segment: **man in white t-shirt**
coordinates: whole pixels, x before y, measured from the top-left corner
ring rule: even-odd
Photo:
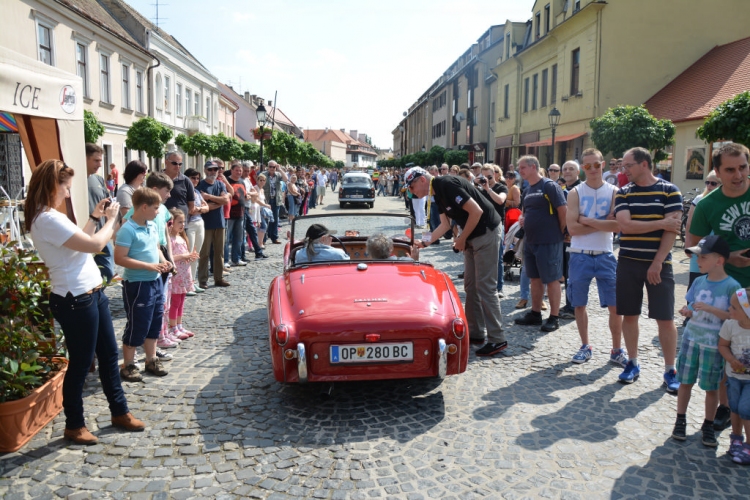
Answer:
[[[245,185],[246,194],[244,204],[245,208],[244,215],[244,224],[245,230],[250,239],[255,255],[255,260],[267,259],[268,257],[260,246],[258,238],[257,229],[252,218],[252,205],[253,203],[251,199],[256,191],[256,187],[252,184],[250,176],[252,168],[254,165],[252,161],[245,161],[242,166],[242,179]],[[243,238],[241,255],[244,257],[246,249],[246,239]]]
[[[601,307],[607,307],[609,311],[609,325],[613,346],[610,357],[610,362],[624,367],[628,361],[627,355],[622,347],[622,316],[617,315],[616,304],[616,282],[617,260],[613,253],[613,232],[619,231],[619,224],[613,217],[615,196],[618,191],[618,187],[603,181],[602,174],[604,164],[601,152],[590,147],[582,152],[582,168],[586,176],[586,181],[572,189],[568,195],[567,229],[570,234],[568,293],[572,305],[575,309],[575,317],[582,344],[581,348],[572,358],[573,363],[584,363],[590,359],[593,351],[589,343],[587,305],[591,279],[596,278]]]
[[[618,187],[618,173],[619,173],[617,165],[617,158],[612,158],[609,162],[609,166],[610,170],[603,174],[603,181],[607,183],[611,184]],[[604,168],[602,165],[602,169]]]
[[[317,204],[322,205],[326,189],[325,189],[328,182],[328,177],[325,170],[321,168],[316,175],[316,186],[318,198]]]

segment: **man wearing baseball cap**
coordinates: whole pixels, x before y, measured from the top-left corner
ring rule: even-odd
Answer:
[[[452,228],[449,219],[454,220],[463,230],[453,243],[454,250],[464,253],[464,286],[466,293],[465,309],[468,322],[470,339],[474,343],[484,342],[486,332],[488,342],[475,353],[480,356],[492,356],[507,348],[508,344],[502,331],[500,303],[496,292],[498,256],[501,237],[500,228],[501,220],[489,199],[483,195],[469,181],[459,176],[434,177],[421,167],[412,167],[404,174],[404,183],[415,198],[433,196],[440,215],[440,225],[432,232],[431,239],[435,241]],[[424,247],[429,246],[429,242],[420,241],[416,243]]]

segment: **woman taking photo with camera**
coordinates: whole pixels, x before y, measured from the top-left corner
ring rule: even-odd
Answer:
[[[118,362],[118,349],[109,308],[109,302],[102,288],[102,279],[92,254],[99,252],[112,238],[115,221],[119,212],[119,204],[108,199],[103,199],[89,216],[82,231],[64,215],[53,208],[61,205],[69,195],[74,170],[58,160],[48,160],[38,166],[30,179],[25,207],[25,224],[42,259],[49,270],[51,293],[49,302],[52,313],[62,330],[69,356],[69,363],[63,384],[63,405],[66,418],[65,437],[79,444],[95,444],[98,438],[87,430],[84,418],[82,390],[86,376],[96,353],[99,363],[99,376],[110,407],[112,425],[131,431],[143,431],[145,424],[130,414],[120,380]],[[104,215],[107,219],[101,230],[95,232],[96,224]]]

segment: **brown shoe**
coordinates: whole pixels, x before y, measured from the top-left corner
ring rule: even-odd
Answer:
[[[77,444],[88,445],[95,444],[98,442],[98,438],[89,432],[85,426],[78,429],[64,429],[64,437],[72,441]]]
[[[205,290],[208,286],[209,285],[205,282],[201,282],[200,284],[199,282],[199,288],[201,288]]]
[[[527,307],[527,305],[528,301],[526,299],[522,299],[516,304],[515,309],[523,309]]]
[[[143,431],[145,428],[145,423],[141,421],[136,418],[130,413],[126,413],[125,415],[116,416],[112,416],[111,420],[112,426],[124,429],[128,431]]]
[[[145,364],[145,371],[146,371],[152,374],[160,377],[168,375],[168,371],[164,369],[161,360],[157,357],[151,360],[147,360]]]
[[[231,286],[230,283],[222,279],[222,280],[217,281],[215,282],[215,286],[220,287],[227,287]]]

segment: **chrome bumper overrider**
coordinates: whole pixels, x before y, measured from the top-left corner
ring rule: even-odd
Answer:
[[[438,378],[443,379],[447,376],[447,364],[448,363],[447,356],[448,355],[446,343],[444,339],[438,339],[438,348],[437,352],[438,358]]]
[[[304,344],[300,342],[297,345],[297,364],[299,383],[306,383],[308,380],[308,373],[306,359],[306,352]]]

